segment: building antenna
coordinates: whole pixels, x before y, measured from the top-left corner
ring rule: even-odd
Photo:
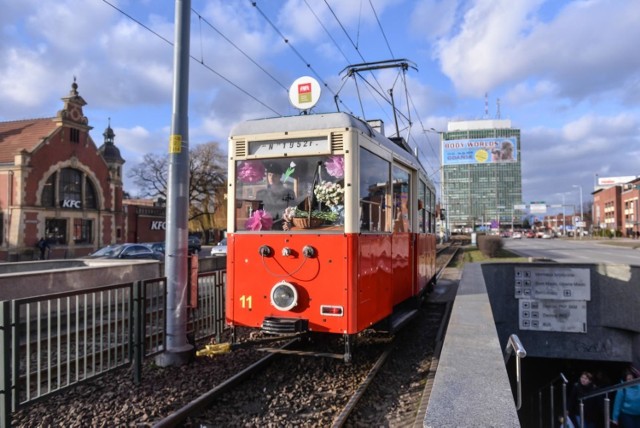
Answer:
[[[496,118],[497,119],[501,119],[500,101],[500,98],[497,98],[496,105],[497,105]]]
[[[485,92],[485,108],[484,117],[486,120],[489,116],[488,115],[488,94],[489,93]]]

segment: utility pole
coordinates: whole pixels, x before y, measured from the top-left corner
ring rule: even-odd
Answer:
[[[189,148],[188,115],[189,64],[190,54],[190,24],[191,0],[175,0],[175,31],[173,97],[171,131],[169,146],[169,185],[168,189],[165,268],[167,281],[166,346],[165,352],[156,357],[156,363],[161,366],[178,366],[188,363],[191,358],[193,347],[187,340],[187,270],[189,183]]]
[[[579,188],[579,192],[580,200],[579,198],[580,206],[580,223],[582,224],[583,222],[583,209],[582,190],[582,186],[580,185],[572,185],[572,187],[577,188]],[[580,228],[580,238],[582,238],[582,226]]]

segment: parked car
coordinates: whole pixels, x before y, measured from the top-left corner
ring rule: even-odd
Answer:
[[[224,238],[216,245],[212,247],[211,252],[211,256],[226,256],[227,252],[227,240],[228,239]]]
[[[166,253],[165,242],[155,242],[151,243],[147,243],[144,245],[147,245],[151,250],[164,254]]]
[[[522,234],[519,232],[514,232],[512,236],[513,239],[520,239],[522,238]]]
[[[189,236],[188,239],[188,253],[191,254],[197,253],[202,250],[201,249],[201,243],[200,239],[196,236]]]
[[[114,244],[104,247],[85,257],[91,259],[141,259],[162,260],[164,259],[164,255],[151,249],[147,245],[141,244],[132,244],[128,243],[126,244]]]

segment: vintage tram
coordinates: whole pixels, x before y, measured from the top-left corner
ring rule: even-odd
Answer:
[[[356,334],[370,328],[392,331],[411,316],[435,281],[436,240],[434,233],[435,209],[435,189],[417,158],[404,140],[384,137],[381,122],[367,123],[347,113],[328,113],[245,121],[233,128],[229,141],[226,320],[230,327],[251,327],[272,335],[292,335],[308,333],[343,335],[345,340],[344,360],[351,359],[351,343]]]

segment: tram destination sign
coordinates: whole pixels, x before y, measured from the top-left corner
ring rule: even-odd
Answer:
[[[582,300],[587,301],[591,300],[590,291],[590,269],[580,268],[548,267],[519,267],[515,269],[515,297],[527,299],[568,300]]]
[[[330,152],[330,143],[328,137],[314,137],[307,138],[280,140],[256,141],[249,142],[249,155],[280,155],[303,154],[321,154]]]

